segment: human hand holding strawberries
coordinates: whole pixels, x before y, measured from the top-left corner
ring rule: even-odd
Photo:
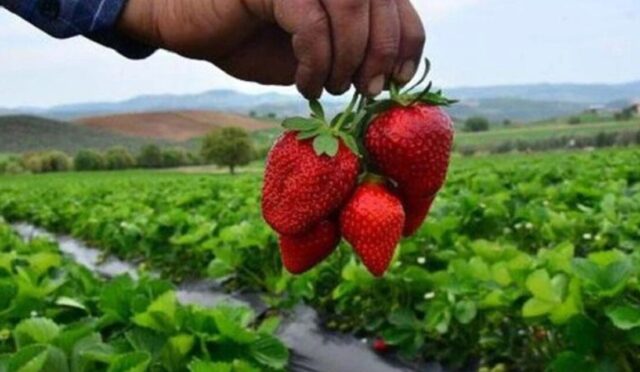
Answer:
[[[347,110],[328,122],[320,105],[316,101],[311,102],[312,118],[289,118],[283,124],[287,131],[274,145],[267,160],[262,202],[263,214],[267,223],[279,233],[282,257],[285,268],[296,275],[309,270],[333,252],[339,243],[340,234],[349,242],[372,274],[379,277],[388,269],[402,235],[410,236],[422,225],[438,192],[445,182],[453,140],[453,126],[451,120],[441,107],[455,102],[443,97],[440,92],[432,93],[430,84],[422,93],[412,94],[411,89],[401,92],[392,84],[389,99],[373,102],[361,97],[354,113],[358,97],[357,93]],[[429,69],[428,62],[425,75],[417,85],[425,79]]]
[[[173,51],[186,57],[210,61],[229,74],[240,79],[267,84],[289,85],[294,83],[306,98],[319,98],[324,87],[333,94],[345,93],[353,83],[361,93],[375,96],[383,90],[385,81],[391,78],[404,84],[412,79],[420,60],[425,40],[425,33],[420,18],[409,0],[162,0],[128,0],[118,26],[122,33],[150,45]]]

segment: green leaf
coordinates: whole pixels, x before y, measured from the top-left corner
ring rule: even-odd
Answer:
[[[282,342],[273,336],[265,334],[261,334],[258,339],[251,343],[249,347],[250,353],[257,361],[266,366],[277,369],[282,369],[286,366],[289,359],[289,352]]]
[[[281,323],[281,318],[277,316],[271,316],[263,321],[260,325],[257,332],[261,333],[270,334],[274,334],[278,329]]]
[[[325,113],[323,108],[321,104],[318,100],[310,100],[309,103],[309,107],[311,111],[313,114],[313,116],[323,121],[325,121]]]
[[[634,306],[626,305],[609,306],[605,311],[606,314],[616,327],[623,330],[629,330],[636,327],[640,326],[640,308]]]
[[[323,134],[316,137],[313,142],[313,146],[316,154],[319,156],[325,154],[331,157],[335,156],[338,152],[339,148],[339,142],[336,138],[331,135]]]
[[[62,296],[57,299],[55,303],[59,306],[68,307],[78,309],[85,311],[87,311],[87,309],[85,305],[80,301],[76,299],[68,297]]]
[[[216,325],[221,334],[222,335],[240,344],[249,344],[257,339],[257,335],[244,328],[237,317],[234,313],[234,308],[219,307],[212,310],[213,317]]]
[[[321,126],[315,129],[306,131],[302,131],[298,133],[297,138],[299,140],[304,140],[312,138],[317,136],[322,133],[326,133],[327,129],[325,127]]]
[[[206,361],[195,359],[188,366],[189,372],[232,372],[232,365],[227,363],[216,362]]]
[[[357,143],[353,136],[350,135],[340,131],[339,135],[345,144],[354,154],[359,155],[360,151]]]
[[[558,303],[561,299],[556,296],[556,291],[554,287],[547,271],[543,269],[534,272],[527,277],[526,284],[527,289],[534,295],[534,297],[544,302]]]
[[[177,304],[176,293],[173,291],[167,291],[151,303],[145,312],[136,314],[132,319],[135,324],[161,332],[171,332],[175,330],[176,326],[175,317],[176,319]]]
[[[535,317],[544,315],[550,312],[557,304],[536,298],[531,298],[524,304],[522,312],[524,317]]]
[[[323,123],[316,119],[312,119],[300,117],[291,117],[293,118],[288,118],[283,121],[282,125],[285,129],[297,131],[308,131],[316,129],[323,125]]]
[[[16,343],[18,349],[22,348],[31,344],[48,344],[58,336],[60,332],[60,328],[56,323],[49,319],[45,318],[30,318],[32,319],[27,319],[18,324],[14,331]]]
[[[133,352],[118,356],[115,361],[108,370],[108,372],[145,372],[151,361],[150,354],[143,352]]]
[[[571,351],[566,351],[557,355],[555,359],[551,363],[549,370],[555,372],[567,372],[584,371],[588,371],[592,370],[591,366],[583,356]]]
[[[211,261],[207,269],[207,275],[212,278],[217,279],[225,277],[230,275],[234,273],[234,268],[226,262],[219,259],[220,258],[216,258]]]
[[[31,345],[20,350],[10,358],[8,365],[8,372],[39,372],[44,371],[44,367],[49,355],[48,347],[44,345]]]
[[[471,301],[461,301],[456,304],[454,312],[454,315],[458,321],[462,324],[469,324],[476,317],[477,313],[477,308],[475,302]]]

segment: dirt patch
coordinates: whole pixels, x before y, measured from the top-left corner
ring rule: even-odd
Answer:
[[[228,126],[239,127],[251,132],[273,128],[275,124],[271,122],[259,120],[240,115],[208,111],[177,111],[173,112],[159,112],[145,113],[123,114],[82,118],[75,121],[84,126],[108,131],[129,136],[159,139],[181,142],[203,136],[217,127],[224,127]]]

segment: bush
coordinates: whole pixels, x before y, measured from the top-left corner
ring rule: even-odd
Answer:
[[[573,125],[577,125],[582,123],[582,119],[579,117],[575,116],[568,118],[568,124]]]
[[[480,132],[489,130],[490,123],[487,118],[476,116],[478,117],[474,117],[468,118],[465,122],[464,126],[464,130],[468,132]]]
[[[106,161],[104,156],[99,152],[95,150],[87,149],[85,150],[80,150],[76,155],[74,159],[74,166],[77,171],[93,171],[102,170],[106,169]]]
[[[163,168],[163,155],[162,151],[158,145],[150,144],[143,147],[137,159],[137,163],[140,167],[147,168]]]
[[[248,133],[244,130],[240,128],[230,127],[226,127],[214,131],[205,137],[203,142],[201,152],[203,160],[221,166],[225,166],[229,167],[230,173],[234,175],[236,166],[247,165],[254,158],[254,150],[252,141]]]
[[[26,170],[22,165],[20,158],[15,156],[10,156],[1,160],[0,161],[0,174],[17,174],[24,173]]]
[[[22,166],[33,173],[58,172],[69,171],[73,169],[73,160],[66,153],[55,150],[54,151],[27,153],[23,155],[22,162]]]
[[[120,147],[113,147],[107,151],[106,156],[105,155],[106,161],[107,169],[113,170],[117,170],[130,169],[136,167],[136,162],[134,158],[126,148]]]
[[[73,168],[73,160],[70,156],[63,152],[55,150],[56,151],[50,151],[44,154],[44,158],[47,165],[48,170],[52,172],[60,172],[71,171]]]

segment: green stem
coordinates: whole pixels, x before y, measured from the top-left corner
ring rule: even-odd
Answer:
[[[337,131],[341,130],[346,121],[346,118],[352,113],[355,106],[358,100],[359,96],[357,92],[353,95],[352,99],[347,108],[342,114],[342,115],[337,123],[335,127]]]

